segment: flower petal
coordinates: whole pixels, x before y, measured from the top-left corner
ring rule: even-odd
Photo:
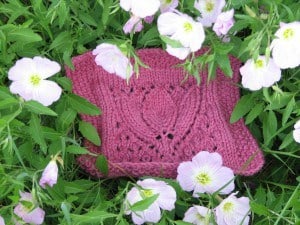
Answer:
[[[60,71],[61,69],[60,65],[57,62],[49,60],[49,59],[38,56],[34,57],[33,60],[34,64],[35,62],[36,72],[38,74],[44,79],[48,78],[48,77],[52,76]]]

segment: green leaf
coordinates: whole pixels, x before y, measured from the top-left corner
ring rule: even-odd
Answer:
[[[132,205],[130,209],[133,211],[142,211],[148,209],[152,203],[154,203],[157,199],[159,195],[160,194],[156,194],[154,195],[139,201]]]
[[[30,131],[31,136],[36,143],[39,144],[43,153],[46,154],[47,148],[47,146],[44,138],[42,129],[41,125],[40,120],[36,114],[32,113],[31,116],[29,128],[29,133]]]
[[[10,30],[7,36],[8,41],[14,41],[18,42],[22,44],[25,44],[35,42],[42,41],[42,38],[31,29],[29,28],[16,27],[15,29]]]
[[[103,155],[99,155],[97,158],[96,162],[96,166],[99,170],[99,171],[105,175],[107,175],[109,170],[108,166],[108,162],[106,157]]]
[[[291,114],[292,113],[295,106],[296,104],[294,96],[289,102],[286,107],[283,113],[282,118],[282,126],[284,126],[288,120]]]
[[[183,221],[174,221],[176,225],[191,225],[191,223]]]
[[[264,114],[263,123],[263,135],[265,144],[268,144],[271,138],[276,133],[277,129],[277,119],[275,114],[274,111],[269,111],[269,112]]]
[[[88,150],[82,147],[74,145],[70,145],[66,148],[66,152],[70,153],[71,154],[79,154],[77,155],[84,154],[88,154],[89,152]]]
[[[218,64],[220,68],[226,76],[231,77],[232,77],[233,73],[230,62],[228,55],[226,55],[216,54],[216,59]]]
[[[71,217],[73,220],[75,225],[84,224],[95,224],[93,223],[99,224],[100,222],[105,220],[109,218],[113,218],[119,216],[115,214],[114,214],[104,211],[92,210],[94,211],[89,211],[88,213],[80,215],[72,214],[71,213]]]
[[[244,116],[247,113],[251,110],[254,104],[253,94],[249,94],[241,97],[241,98],[236,105],[231,115],[230,122],[230,123],[234,123]]]
[[[279,147],[279,150],[281,150],[285,148],[289,145],[294,142],[294,139],[292,133],[288,133],[290,134],[286,135],[284,139],[283,140],[283,141]]]
[[[83,121],[80,121],[79,124],[79,130],[80,132],[83,136],[94,144],[100,147],[101,141],[96,129],[91,123]]]
[[[102,16],[101,21],[102,19],[103,26],[106,26],[109,18],[109,16],[111,9],[112,4],[113,4],[112,0],[107,0],[105,1],[104,2]],[[96,25],[97,27],[97,22]]]
[[[183,47],[181,43],[179,41],[175,40],[172,39],[167,36],[160,35],[160,37],[162,40],[164,42],[174,48],[181,48]]]
[[[246,117],[245,122],[246,125],[251,123],[254,119],[258,117],[263,110],[264,108],[264,104],[262,103],[258,103],[260,104],[256,104],[251,110]]]
[[[250,202],[250,205],[251,209],[255,214],[263,216],[269,216],[269,212],[267,207],[261,204],[259,204],[255,202]]]
[[[8,108],[16,105],[20,103],[14,98],[10,97],[8,98],[7,98],[3,100],[0,101],[0,109],[6,109]]]
[[[57,115],[54,111],[47,107],[36,101],[26,101],[24,104],[25,108],[29,110],[31,112],[36,113],[34,114],[39,114],[53,116],[57,116]]]
[[[61,114],[58,118],[57,123],[58,121],[58,127],[59,129],[65,131],[63,130],[67,130],[74,121],[75,120],[77,115],[76,111],[70,108],[68,109]]]
[[[79,113],[91,115],[100,115],[101,113],[100,109],[96,106],[91,103],[87,100],[77,95],[71,94],[69,94],[68,97],[69,102],[71,105],[73,109],[74,109]]]
[[[59,77],[55,79],[56,82],[62,86],[64,90],[71,92],[72,90],[72,83],[70,79],[66,77]]]
[[[64,215],[64,217],[66,220],[68,225],[71,225],[72,224],[70,215],[70,211],[71,207],[70,203],[66,202],[62,202],[61,205],[61,209]]]

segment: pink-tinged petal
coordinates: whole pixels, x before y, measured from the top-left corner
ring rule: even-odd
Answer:
[[[210,214],[212,213],[211,210],[205,207],[196,205],[192,207],[187,210],[184,216],[183,221],[198,225],[212,225],[212,223],[209,223],[209,220],[212,215]]]
[[[133,33],[140,32],[143,28],[142,20],[139,18],[135,16],[131,16],[131,17],[126,23],[123,27],[123,30],[125,34],[127,34],[133,32]]]
[[[129,11],[132,5],[132,0],[120,0],[120,4],[121,8],[122,8],[126,11]]]
[[[37,101],[45,106],[48,106],[59,99],[61,95],[62,91],[61,87],[56,84],[55,82],[46,80],[42,80],[41,82],[40,80],[40,85],[34,88],[33,87],[32,93],[33,91],[32,100],[33,100]]]
[[[9,87],[11,93],[20,95],[24,100],[29,101],[27,100],[32,100],[32,94],[33,96],[32,90],[30,85],[27,85],[27,83],[23,81],[13,81]]]
[[[222,167],[214,174],[216,183],[215,182],[214,192],[218,190],[227,184],[221,191],[220,189],[220,194],[229,194],[233,191],[235,187],[234,182],[234,175],[233,171],[229,168],[225,167]]]
[[[149,23],[147,24],[151,24],[153,22],[154,18],[154,16],[148,16],[144,18],[144,22]]]
[[[234,23],[233,14],[234,16],[234,11],[232,8],[231,10],[224,12],[220,14],[219,14],[213,27],[213,32],[214,30],[217,35],[217,36],[226,35],[233,25]]]
[[[159,32],[162,35],[172,35],[176,32],[178,28],[178,24],[182,23],[181,22],[181,19],[179,15],[175,13],[169,12],[167,12],[162,14],[158,17],[157,24]]]
[[[44,210],[38,207],[36,208],[29,213],[27,214],[22,218],[24,222],[32,224],[40,225],[41,224],[44,222],[44,218],[45,214]]]
[[[293,131],[293,136],[294,140],[298,143],[300,143],[300,129],[296,129],[294,130]]]
[[[8,72],[8,78],[13,81],[16,81],[26,79],[29,75],[37,73],[35,62],[30,58],[23,58],[19,60],[18,60],[13,67],[12,66]]]
[[[24,201],[33,202],[33,197],[31,193],[27,192],[25,192],[19,191],[20,197],[21,195],[20,201]]]
[[[193,163],[191,162],[182,162],[177,169],[177,172],[178,174],[176,179],[179,183],[182,189],[186,191],[192,191],[195,187],[195,181],[192,175],[190,174],[195,174],[195,167]]]
[[[57,62],[49,60],[49,59],[38,56],[37,56],[33,58],[33,62],[35,63],[36,69],[37,74],[38,74],[44,79],[48,78],[48,77],[52,76],[60,71],[61,69],[60,65]]]
[[[144,218],[146,222],[152,223],[156,223],[160,220],[161,216],[161,212],[159,207],[158,204],[154,203],[149,207],[149,208],[144,211]]]
[[[187,57],[191,52],[190,48],[174,48],[169,45],[167,45],[166,51],[171,55],[176,57],[180,59],[181,60],[183,60],[187,58]]]
[[[300,120],[299,120],[295,123],[294,128],[295,129],[300,129]]]
[[[5,225],[5,222],[2,216],[0,216],[0,225]]]
[[[57,183],[58,173],[58,168],[57,164],[55,160],[51,160],[48,164],[44,170],[42,174],[42,176],[39,182],[40,186],[44,188],[46,187],[46,184],[50,186],[50,187],[54,187],[52,186]]]
[[[144,217],[143,212],[139,211],[140,212],[132,212],[132,220],[134,224],[139,225],[144,224],[146,222]]]
[[[206,151],[202,151],[200,152],[192,158],[192,161],[195,165],[200,166],[214,167],[218,168],[222,166],[222,158],[220,154],[218,153],[210,153]]]
[[[160,9],[161,13],[170,12],[174,10],[178,6],[179,2],[178,0],[170,0],[172,1],[166,0],[161,0],[161,4]]]
[[[150,0],[144,1],[136,0],[132,0],[131,11],[135,16],[142,18],[144,18],[148,16],[153,16],[158,10],[160,6],[160,1],[158,0]]]

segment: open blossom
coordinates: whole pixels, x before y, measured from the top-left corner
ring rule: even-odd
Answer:
[[[231,10],[224,12],[223,12],[220,14],[219,14],[213,27],[213,31],[218,35],[216,36],[226,35],[233,25],[234,23],[233,14],[234,16],[234,11],[232,8]]]
[[[201,16],[201,17],[198,18],[198,21],[202,23],[204,27],[211,27],[213,23],[215,23],[219,14],[223,11],[222,10],[226,3],[225,0],[196,0],[194,4],[194,7],[200,12]]]
[[[152,223],[157,223],[161,217],[161,213],[160,209],[171,211],[175,208],[176,194],[175,190],[164,181],[157,181],[153,179],[144,179],[146,180],[136,182],[141,188],[134,187],[128,192],[125,201],[125,205],[126,209],[125,212],[127,215],[132,214],[132,219],[135,224],[139,225],[147,222]],[[142,211],[133,211],[129,208],[137,202],[155,195],[158,194],[157,199],[146,209]]]
[[[42,176],[39,182],[40,186],[44,188],[46,187],[46,184],[50,186],[50,187],[54,187],[52,186],[57,183],[58,173],[58,167],[55,159],[54,159],[50,161],[44,170],[42,174]]]
[[[241,197],[239,198],[235,197],[236,193],[232,193],[232,194],[222,201],[215,209],[216,221],[218,225],[248,225],[249,223],[249,217],[250,211],[249,198],[247,197]]]
[[[37,225],[42,224],[44,220],[45,213],[44,210],[37,206],[37,202],[34,199],[31,193],[25,192],[20,192],[21,197],[20,200],[20,201],[14,209],[14,213],[21,219],[26,223]]]
[[[271,44],[272,56],[275,62],[279,68],[283,69],[290,68],[294,68],[300,65],[300,47],[299,43],[300,37],[300,23],[298,20],[297,22],[287,23],[280,23],[280,28],[276,31],[275,36],[276,37],[272,42]]]
[[[184,60],[191,52],[190,48],[183,48],[185,47],[179,48],[175,48],[167,44],[166,49],[166,50],[169,54],[178,58],[181,60]]]
[[[5,222],[2,216],[0,216],[0,225],[5,225]]]
[[[111,44],[105,43],[99,45],[92,51],[93,55],[96,55],[95,61],[97,65],[101,66],[104,70],[110,73],[115,74],[120,77],[124,79],[129,78],[132,76],[133,72],[132,66],[129,60],[120,50],[117,46]]]
[[[33,58],[23,58],[17,61],[15,65],[8,71],[8,78],[13,81],[10,86],[10,91],[15,94],[19,94],[25,101],[32,100],[37,101],[46,106],[48,106],[59,99],[62,92],[62,90],[54,81],[45,80],[50,77],[59,72],[61,68],[58,63],[42,57],[37,56]]]
[[[154,15],[158,10],[160,6],[160,0],[149,0],[145,1],[135,0],[120,0],[120,5],[125,11],[129,11],[132,14],[140,18],[145,18],[145,17]]]
[[[294,140],[298,143],[300,143],[300,119],[299,122],[298,120],[294,126],[293,135]]]
[[[220,154],[216,153],[210,153],[206,151],[202,151],[195,155],[192,159],[192,161],[182,162],[179,166],[177,170],[178,173],[177,180],[184,191],[194,191],[193,194],[194,197],[198,197],[198,193],[213,193],[221,189],[220,192],[222,194],[228,194],[232,192],[234,188],[234,184],[233,180],[234,176],[233,171],[229,168],[222,165],[222,158]]]
[[[211,210],[205,207],[196,205],[194,206],[189,208],[186,212],[184,216],[183,221],[188,222],[192,224],[199,225],[211,225],[213,224],[209,222],[212,214]]]
[[[240,72],[242,76],[242,85],[246,88],[248,88],[253,91],[261,89],[263,87],[268,87],[272,86],[275,82],[279,81],[281,77],[281,71],[279,67],[275,64],[272,58],[269,58],[268,62],[265,56],[260,56],[256,59],[258,60],[251,59],[247,60],[247,62],[240,68]]]
[[[177,0],[160,0],[161,3],[160,8],[161,13],[173,11],[178,5],[179,1]]]
[[[205,38],[205,35],[203,27],[201,23],[195,21],[189,16],[185,14],[178,13],[172,12],[167,12],[160,15],[157,22],[159,33],[168,37],[173,40],[179,41],[183,48],[189,48],[192,53],[200,49]]]

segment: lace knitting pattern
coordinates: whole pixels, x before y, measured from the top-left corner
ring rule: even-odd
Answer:
[[[88,99],[93,103],[100,107],[103,113],[100,117],[82,115],[83,119],[91,123],[97,128],[102,140],[102,147],[97,147],[86,141],[85,145],[92,153],[103,154],[109,159],[109,177],[130,176],[136,177],[146,175],[169,177],[176,177],[176,169],[180,162],[189,160],[198,152],[204,150],[221,153],[224,165],[233,169],[236,174],[251,175],[258,171],[263,166],[263,156],[256,142],[241,119],[233,125],[229,123],[230,115],[239,97],[239,91],[237,85],[240,62],[236,59],[231,57],[231,63],[234,73],[233,79],[227,78],[218,70],[216,79],[210,82],[206,80],[207,75],[205,71],[201,74],[201,85],[197,85],[195,79],[190,77],[184,81],[186,75],[182,68],[175,67],[180,61],[159,49],[143,49],[138,52],[139,57],[151,68],[140,68],[140,74],[138,78],[132,77],[129,83],[112,74],[106,72],[94,63],[94,57],[90,52],[72,59],[75,66],[75,71],[67,70],[68,76],[73,80],[74,92]],[[78,158],[79,164],[91,174],[98,177],[103,176],[95,166],[95,157],[84,155]]]

